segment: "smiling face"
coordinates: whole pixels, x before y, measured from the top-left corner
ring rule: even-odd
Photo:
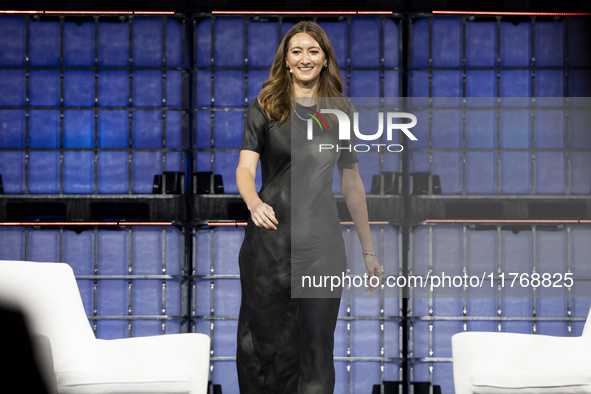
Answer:
[[[327,60],[318,42],[307,33],[297,33],[291,39],[289,43],[289,48],[287,53],[286,64],[289,66],[294,82],[303,85],[313,85],[318,82],[319,76],[323,66],[327,64]]]

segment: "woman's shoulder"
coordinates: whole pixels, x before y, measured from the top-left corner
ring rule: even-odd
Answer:
[[[254,114],[260,116],[262,116],[266,122],[270,122],[270,120],[264,109],[262,107],[259,102],[258,97],[255,97],[255,98],[251,100],[247,109],[247,113],[250,117]]]

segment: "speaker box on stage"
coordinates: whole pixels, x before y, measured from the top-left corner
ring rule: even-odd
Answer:
[[[198,172],[193,175],[192,194],[224,194],[224,190],[223,181],[222,175],[214,175],[213,172],[208,171],[206,172]]]
[[[224,191],[223,180],[222,175],[214,175],[214,192],[217,194],[222,194],[226,193]]]
[[[2,175],[0,175],[0,194],[4,194],[4,192],[2,180]]]
[[[371,194],[402,194],[402,182],[401,173],[391,172],[384,172],[380,175],[373,175],[372,181]]]
[[[164,172],[163,175],[155,175],[152,194],[184,194],[184,172]]]
[[[221,385],[217,384],[213,384],[212,381],[208,381],[208,383],[207,394],[222,394],[222,390]]]
[[[414,387],[414,393],[411,394],[430,394],[430,389],[431,383],[429,382],[414,382],[410,384],[413,389]],[[438,385],[433,385],[433,394],[441,394],[441,387]]]
[[[372,394],[403,394],[399,391],[403,389],[403,383],[399,381],[383,381],[383,392],[381,389],[381,385],[374,385],[372,390]],[[429,389],[431,384],[428,382],[412,382],[411,387],[412,393],[407,394],[431,394]],[[438,385],[433,385],[433,390],[432,394],[441,394],[441,387]]]
[[[418,195],[433,194],[441,194],[441,184],[439,175],[432,175],[428,172],[416,172],[410,174],[410,185],[409,183],[410,194]]]
[[[402,382],[396,381],[384,381],[382,385],[383,385],[384,391],[383,389],[383,394],[399,394],[399,390],[401,389]],[[382,394],[381,385],[374,385],[372,390],[372,394]]]

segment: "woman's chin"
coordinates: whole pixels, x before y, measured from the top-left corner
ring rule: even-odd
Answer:
[[[297,82],[301,83],[302,84],[309,84],[318,81],[318,75],[314,76],[309,75],[305,74],[307,75],[299,76],[296,78]]]

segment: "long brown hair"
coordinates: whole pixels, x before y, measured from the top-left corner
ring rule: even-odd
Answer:
[[[343,97],[343,83],[332,45],[323,29],[317,23],[310,21],[300,21],[288,31],[278,48],[268,79],[263,85],[258,97],[259,103],[268,116],[280,124],[287,122],[291,117],[292,98],[294,94],[292,75],[285,66],[291,38],[298,33],[307,33],[319,43],[327,61],[327,68],[323,68],[320,73],[316,96],[322,98],[338,98],[327,101],[318,99],[317,108],[336,108],[346,111],[350,110],[345,99],[337,99]],[[334,125],[337,121],[336,116],[328,113],[325,117],[328,123]]]

